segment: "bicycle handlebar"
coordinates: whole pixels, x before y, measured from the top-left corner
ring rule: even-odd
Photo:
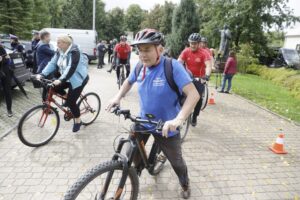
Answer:
[[[38,81],[45,86],[50,87],[54,87],[53,81],[45,78],[43,77],[42,77],[39,79],[37,79],[36,75],[31,75],[30,78],[31,80]]]
[[[133,117],[130,112],[130,110],[119,109],[121,108],[117,106],[116,106],[112,112],[113,113],[118,116],[123,115],[125,119],[130,119],[132,122],[137,123],[144,123],[156,125],[156,128],[154,128],[158,131],[162,131],[162,130],[164,123],[164,122],[160,120],[158,121],[154,121],[150,119],[142,119],[138,117]]]

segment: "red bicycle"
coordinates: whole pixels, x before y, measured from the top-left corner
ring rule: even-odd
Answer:
[[[18,125],[18,136],[22,143],[28,146],[32,147],[36,147],[41,146],[46,144],[53,139],[57,132],[59,128],[60,124],[60,118],[58,110],[59,108],[64,114],[64,120],[67,121],[74,120],[73,116],[69,108],[64,107],[64,102],[66,101],[66,97],[59,94],[55,92],[53,82],[50,80],[42,78],[38,81],[33,75],[31,79],[33,83],[34,87],[42,87],[48,90],[46,100],[42,104],[34,107],[28,110],[21,118]],[[83,125],[88,125],[94,122],[98,116],[100,112],[101,108],[101,104],[100,97],[95,93],[91,92],[86,94],[81,94],[79,98],[77,103],[79,107],[81,116],[81,120]]]

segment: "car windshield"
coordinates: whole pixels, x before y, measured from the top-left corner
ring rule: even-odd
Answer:
[[[300,64],[300,60],[299,55],[295,49],[282,49],[282,53],[285,60],[291,63],[298,64]]]

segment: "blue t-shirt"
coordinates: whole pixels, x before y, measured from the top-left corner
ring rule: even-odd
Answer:
[[[163,56],[161,56],[160,63],[156,66],[150,67],[146,67],[146,71],[145,75],[144,80],[142,80],[144,68],[141,69],[137,78],[135,70],[136,66],[131,72],[128,78],[130,84],[137,82],[138,86],[139,97],[140,105],[140,117],[143,119],[147,119],[146,114],[151,114],[155,116],[153,120],[157,121],[159,120],[166,121],[171,120],[175,118],[179,112],[181,108],[178,101],[178,97],[175,91],[168,84],[164,70],[164,63],[166,58]],[[192,82],[190,77],[182,65],[179,61],[172,59],[173,74],[173,78],[181,93],[184,86]],[[179,132],[169,132],[168,136],[170,137],[175,135]],[[154,129],[155,127],[148,125],[144,125],[148,129]]]

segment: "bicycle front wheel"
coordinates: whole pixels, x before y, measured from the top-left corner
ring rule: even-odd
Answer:
[[[48,143],[56,134],[59,128],[60,120],[58,113],[55,109],[46,105],[41,105],[34,107],[27,111],[21,118],[18,125],[18,136],[22,143],[28,146],[32,147],[36,147],[44,145]]]
[[[104,200],[115,199],[116,194],[120,195],[118,199],[127,200],[136,200],[138,196],[139,184],[138,177],[134,168],[129,168],[128,175],[127,179],[122,191],[119,188],[119,184],[122,174],[123,170],[121,161],[109,161],[98,165],[88,171],[73,184],[66,193],[63,200],[92,200],[99,199]]]
[[[189,115],[189,116],[182,125],[181,127],[180,125],[180,132],[181,138],[181,142],[183,142],[188,132],[191,121],[191,115]]]
[[[86,94],[82,97],[80,99],[78,103],[78,106],[80,110],[80,114],[81,120],[83,125],[88,125],[94,122],[98,116],[100,112],[101,108],[101,101],[99,96],[95,93],[91,92]]]

